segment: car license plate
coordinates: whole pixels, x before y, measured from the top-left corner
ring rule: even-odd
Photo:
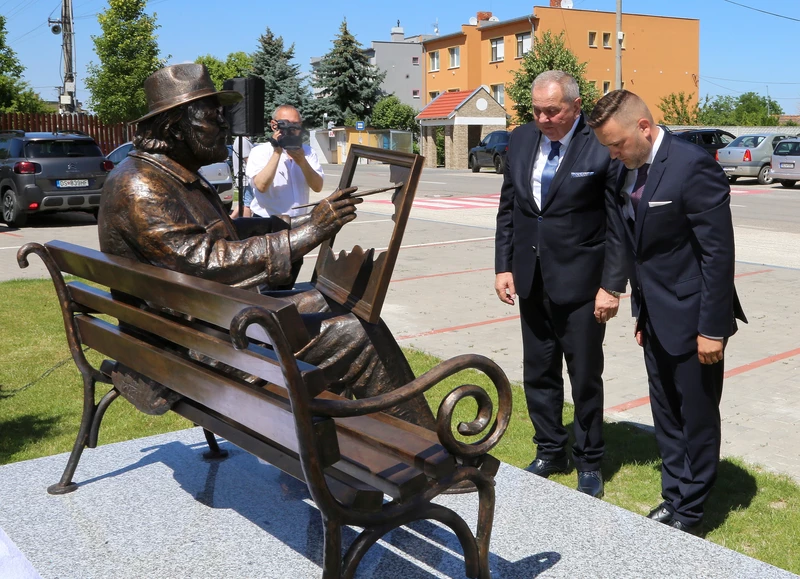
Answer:
[[[738,168],[736,167],[732,167],[728,166],[730,167],[723,167],[723,170],[726,172],[732,172],[736,170]]]
[[[89,183],[88,179],[73,179],[69,180],[57,180],[55,185],[59,188],[69,188],[88,187]]]
[[[780,163],[780,168],[790,169],[794,168],[795,164],[793,163],[782,163],[784,162]]]

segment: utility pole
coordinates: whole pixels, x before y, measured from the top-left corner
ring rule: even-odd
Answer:
[[[53,34],[62,34],[63,84],[60,88],[59,113],[74,113],[76,106],[75,60],[72,0],[62,0],[62,12],[60,21],[48,19]]]
[[[766,85],[767,99],[766,103],[767,105],[767,114],[769,118],[770,116],[770,104],[769,89],[768,85]]]
[[[616,32],[615,55],[615,89],[618,90],[622,89],[622,60],[621,49],[623,40],[622,25],[622,0],[617,0],[616,5]]]

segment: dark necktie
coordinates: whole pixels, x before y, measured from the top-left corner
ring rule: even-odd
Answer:
[[[541,178],[541,191],[540,208],[544,207],[551,183],[557,171],[559,158],[559,152],[561,144],[560,141],[551,141],[551,148]]]
[[[646,163],[637,170],[637,175],[633,190],[631,194],[631,199],[634,215],[637,215],[638,206],[641,199],[647,178],[648,170],[650,166],[650,163]]]

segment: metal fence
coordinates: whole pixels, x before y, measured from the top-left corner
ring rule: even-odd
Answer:
[[[800,135],[800,126],[712,126],[697,126],[675,125],[667,125],[669,129],[674,131],[685,130],[708,129],[708,128],[719,129],[729,132],[737,137],[750,134],[769,134],[778,133],[792,135]]]
[[[104,155],[109,154],[116,147],[130,140],[129,127],[124,123],[119,123],[108,125],[101,122],[97,116],[85,114],[30,113],[1,113],[0,118],[0,130],[16,130],[49,132],[62,131],[81,131],[92,136],[100,147]]]

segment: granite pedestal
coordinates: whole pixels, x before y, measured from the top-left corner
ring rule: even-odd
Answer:
[[[200,428],[87,449],[76,472],[77,492],[61,496],[47,495],[45,488],[59,479],[68,457],[64,454],[0,467],[0,578],[95,579],[187,578],[264,579],[313,578],[321,576],[322,532],[319,515],[303,484],[227,442],[221,444],[232,453],[226,461],[208,463],[200,457],[206,446]],[[505,464],[497,475],[497,504],[490,559],[494,579],[603,577],[614,578],[788,578],[794,575],[706,541],[691,536]],[[432,522],[419,522],[392,532],[371,549],[359,567],[357,578],[459,578],[465,575],[458,539],[447,529]],[[441,496],[438,501],[456,510],[474,529],[478,498],[472,495]],[[343,535],[347,545],[357,533],[351,529]]]

